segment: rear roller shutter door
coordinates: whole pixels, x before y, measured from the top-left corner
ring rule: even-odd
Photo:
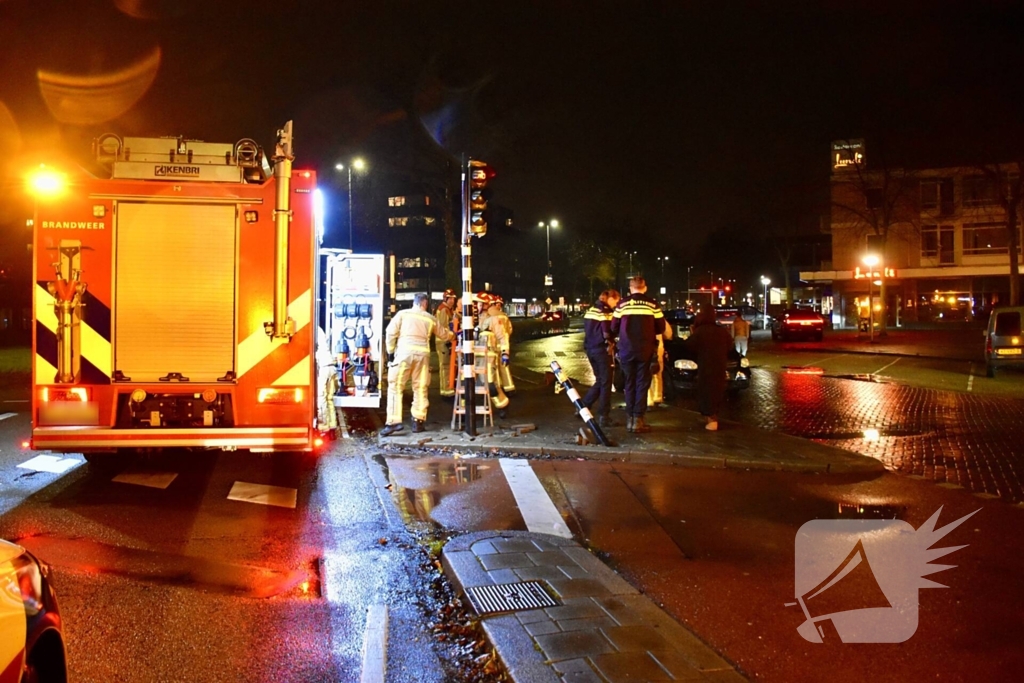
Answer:
[[[171,373],[179,373],[193,382],[211,382],[234,370],[235,268],[236,207],[217,205],[155,204],[120,203],[117,210],[115,293],[115,368],[136,382],[152,382]]]

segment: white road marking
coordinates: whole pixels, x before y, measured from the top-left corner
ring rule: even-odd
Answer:
[[[973,373],[969,375],[967,386],[967,391],[969,392],[973,392],[973,383],[974,377]]]
[[[0,421],[2,421],[16,416],[17,414],[18,413],[9,412],[0,414]]]
[[[5,400],[1,402],[3,403],[27,403],[30,401],[27,399],[21,399],[19,400]]]
[[[898,357],[894,360],[873,373],[874,374],[879,374],[888,368],[900,361],[903,357]]]
[[[47,455],[39,455],[23,463],[16,466],[20,468],[41,472],[45,472],[59,474],[63,474],[75,467],[80,465],[85,461],[74,458],[66,458],[59,455]]]
[[[297,490],[293,488],[281,487],[236,481],[232,487],[227,497],[230,500],[295,509],[297,500]]]
[[[171,472],[124,472],[111,479],[114,482],[137,485],[147,487],[162,489],[166,489],[176,478],[179,474]]]
[[[366,626],[364,634],[362,669],[360,683],[384,683],[386,678],[388,627],[388,613],[387,606],[382,604],[373,604],[368,608]]]
[[[499,462],[529,531],[549,534],[566,538],[573,538],[570,531],[527,460],[501,458]]]

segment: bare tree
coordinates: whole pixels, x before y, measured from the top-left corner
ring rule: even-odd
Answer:
[[[887,245],[894,239],[911,239],[919,230],[919,178],[915,172],[904,168],[887,164],[883,154],[876,154],[880,161],[869,168],[861,157],[851,161],[842,172],[837,172],[832,183],[831,198],[834,224],[846,225],[858,239],[866,235],[871,236],[884,268]],[[879,294],[883,313],[879,322],[880,335],[885,335],[887,325],[886,282],[883,276]]]
[[[1016,306],[1020,304],[1020,283],[1019,260],[1020,237],[1018,217],[1024,218],[1024,159],[1007,164],[994,164],[980,165],[975,167],[986,179],[997,203],[1003,208],[1007,235],[1009,262],[1009,305]]]

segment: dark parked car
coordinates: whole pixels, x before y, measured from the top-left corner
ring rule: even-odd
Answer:
[[[772,321],[772,339],[778,341],[788,341],[798,339],[811,339],[815,341],[823,340],[824,320],[820,313],[807,309],[789,309]]]
[[[65,650],[61,622],[55,594],[51,584],[49,567],[20,546],[0,540],[0,679],[36,683],[66,683],[67,679]],[[7,673],[13,673],[13,678],[7,679]]]
[[[695,356],[690,350],[685,341],[689,336],[689,328],[694,318],[682,311],[667,311],[665,315],[667,324],[673,327],[673,339],[665,342],[666,359],[665,364],[665,386],[666,398],[670,398],[674,391],[691,391],[695,384],[698,367]],[[751,375],[748,359],[742,356],[731,346],[727,368],[728,390],[737,390],[746,388],[750,383]]]

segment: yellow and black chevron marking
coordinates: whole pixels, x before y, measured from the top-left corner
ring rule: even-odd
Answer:
[[[83,298],[82,314],[83,319],[80,325],[81,366],[80,381],[86,384],[110,384],[112,358],[111,335],[111,313],[109,307],[87,291]],[[35,301],[36,333],[36,378],[39,383],[52,382],[56,375],[58,362],[57,319],[53,304],[53,296],[46,290],[46,281],[39,281]]]

